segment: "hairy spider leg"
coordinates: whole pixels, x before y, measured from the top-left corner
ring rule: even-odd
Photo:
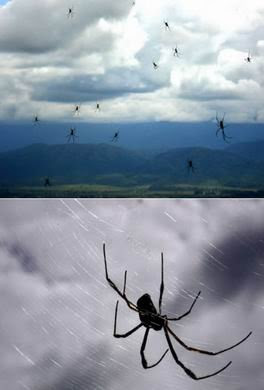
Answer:
[[[169,348],[173,357],[175,361],[185,372],[188,376],[195,380],[200,380],[208,378],[216,375],[225,370],[232,362],[233,361],[229,361],[224,367],[217,371],[208,375],[198,377],[188,368],[180,361],[173,347],[172,343],[170,339],[169,334],[167,327],[167,326],[165,323],[164,330],[165,336],[167,340]]]
[[[201,291],[199,291],[191,305],[191,306],[187,312],[178,317],[168,318],[166,319],[169,321],[176,321],[180,320],[186,316],[190,314],[197,300],[201,293]]]
[[[126,289],[126,285],[127,271],[125,271],[124,276],[123,292],[120,291],[113,281],[109,278],[108,273],[107,264],[105,246],[105,242],[103,245],[103,250],[105,269],[105,276],[107,281],[110,285],[118,294],[122,299],[124,299],[127,304],[129,308],[137,312],[138,312],[137,306],[134,304],[127,298],[125,290]]]

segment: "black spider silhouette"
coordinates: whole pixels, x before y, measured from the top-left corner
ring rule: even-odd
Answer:
[[[39,125],[40,124],[40,120],[38,115],[35,115],[33,118],[33,124],[35,125]]]
[[[244,58],[244,61],[248,62],[246,63],[251,63],[252,61],[252,57],[250,53],[250,51],[249,51],[247,56],[248,57]]]
[[[68,18],[72,18],[74,15],[74,13],[73,6],[69,8],[68,9],[67,16]]]
[[[179,58],[181,54],[179,51],[177,45],[174,49],[173,47],[173,55],[178,57]]]
[[[225,112],[223,116],[219,121],[218,114],[216,114],[217,128],[216,135],[217,137],[220,130],[222,133],[223,140],[227,143],[230,143],[226,140],[228,139],[232,139],[232,137],[226,135],[225,132],[225,128],[228,127],[224,124],[225,116]]]
[[[98,112],[100,111],[100,104],[98,103],[96,103],[96,107],[95,111]]]
[[[208,355],[213,356],[220,354],[234,348],[246,340],[252,333],[252,332],[235,344],[222,350],[216,352],[212,352],[188,346],[169,328],[169,321],[177,321],[187,316],[191,311],[202,291],[199,291],[190,307],[188,311],[178,317],[170,318],[166,315],[161,314],[162,301],[164,285],[163,253],[161,253],[161,279],[159,301],[159,312],[155,307],[149,294],[144,294],[138,299],[137,304],[132,303],[126,296],[126,288],[127,270],[124,274],[124,279],[123,290],[121,291],[109,277],[108,273],[106,257],[105,244],[103,244],[103,248],[105,271],[105,276],[108,283],[126,303],[130,309],[138,313],[140,320],[140,324],[124,334],[119,334],[116,332],[116,328],[118,308],[119,301],[117,301],[115,311],[114,329],[113,336],[119,338],[124,338],[129,336],[143,326],[146,328],[140,351],[142,366],[146,369],[154,367],[160,363],[170,349],[170,351],[175,361],[185,372],[188,376],[195,380],[205,379],[216,375],[226,369],[233,361],[230,361],[223,367],[217,371],[210,374],[199,377],[183,364],[179,359],[175,351],[170,338],[170,335],[182,346],[189,351],[197,352]],[[164,330],[165,336],[169,347],[157,362],[149,366],[144,354],[150,329],[157,331]]]
[[[76,134],[76,128],[70,128],[70,130],[69,134],[65,137],[69,140],[67,142],[69,143],[72,139],[73,144],[74,143],[76,138],[78,138],[78,136]]]
[[[81,104],[76,104],[74,108],[73,113],[75,115],[79,115],[80,114]]]
[[[153,61],[152,63],[154,68],[154,69],[158,69],[159,65],[158,67],[158,64]]]
[[[189,175],[190,171],[193,173],[194,173],[195,169],[193,163],[193,161],[191,160],[187,160],[187,165],[188,173]]]
[[[164,21],[165,30],[171,31],[169,30],[171,30],[167,21]]]
[[[119,131],[115,132],[115,133],[113,137],[112,136],[111,142],[117,142],[119,138]]]
[[[51,184],[50,180],[47,176],[44,181],[44,186],[46,187],[50,187],[51,185]]]

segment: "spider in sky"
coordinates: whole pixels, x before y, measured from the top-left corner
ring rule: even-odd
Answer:
[[[33,124],[35,125],[39,125],[40,124],[40,120],[38,115],[35,115],[33,118]]]
[[[208,355],[213,356],[217,355],[234,348],[245,341],[252,333],[252,332],[235,344],[231,346],[216,352],[212,352],[205,350],[188,346],[170,329],[169,324],[170,321],[178,321],[190,314],[201,292],[199,291],[187,312],[177,317],[169,318],[167,315],[161,314],[163,293],[164,291],[164,278],[163,253],[161,253],[161,279],[159,299],[159,307],[158,312],[155,307],[149,294],[144,294],[138,299],[137,304],[132,303],[128,298],[126,294],[126,290],[127,270],[124,274],[123,290],[119,290],[115,283],[109,278],[107,266],[105,244],[103,244],[103,251],[105,270],[105,275],[106,279],[109,284],[125,302],[131,310],[135,311],[139,314],[140,323],[135,327],[122,335],[116,332],[118,308],[119,301],[117,301],[115,309],[114,329],[113,336],[119,338],[126,338],[135,332],[143,326],[146,328],[142,343],[140,350],[141,360],[143,368],[148,369],[156,366],[163,360],[169,349],[176,363],[184,370],[186,374],[194,380],[199,380],[208,378],[216,375],[225,370],[233,361],[230,361],[223,367],[217,371],[203,376],[198,376],[181,362],[178,357],[173,346],[170,336],[171,336],[183,347],[190,351],[197,352]],[[163,354],[159,360],[155,363],[148,365],[144,352],[145,350],[150,329],[157,331],[163,330],[169,347]]]
[[[181,54],[178,49],[177,45],[174,49],[173,47],[173,56],[175,56],[179,58],[179,57]]]
[[[98,112],[100,111],[100,104],[98,103],[96,103],[96,107],[95,111]]]
[[[68,8],[67,16],[68,18],[72,18],[74,16],[74,12],[73,7],[69,7],[71,8]]]
[[[158,67],[157,63],[155,63],[154,61],[152,62],[154,69],[157,69]]]
[[[217,137],[220,130],[222,133],[223,140],[228,143],[227,139],[231,139],[232,137],[226,135],[225,132],[225,128],[228,127],[224,124],[225,116],[225,112],[223,116],[219,121],[218,114],[216,114],[216,116],[217,128],[216,135]]]
[[[113,137],[112,136],[111,142],[117,142],[119,138],[119,131],[115,132],[115,133]]]
[[[191,160],[187,160],[187,165],[188,173],[190,173],[190,170],[193,174],[195,170],[194,168],[193,161]]]
[[[79,115],[80,114],[81,104],[76,104],[74,108],[73,113],[75,115]]]
[[[70,128],[70,130],[69,134],[65,137],[69,140],[67,142],[69,143],[72,139],[73,144],[74,143],[76,138],[78,138],[78,136],[76,134],[76,128]]]
[[[250,51],[249,51],[247,56],[248,57],[244,58],[244,61],[248,62],[246,63],[251,63],[252,61],[252,57],[250,53]]]
[[[170,30],[170,29],[169,25],[167,21],[164,21],[165,30],[171,31]]]

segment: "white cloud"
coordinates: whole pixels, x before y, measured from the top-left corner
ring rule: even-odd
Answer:
[[[263,34],[264,30],[262,23],[264,12],[263,1],[255,0],[226,0],[219,2],[191,0],[187,2],[182,0],[137,0],[134,7],[132,1],[112,2],[105,0],[75,0],[73,18],[67,18],[68,5],[62,0],[44,0],[40,3],[33,0],[12,0],[0,9],[0,84],[4,84],[3,104],[0,113],[1,119],[20,118],[32,118],[33,113],[42,111],[47,119],[69,119],[72,107],[78,100],[83,102],[82,119],[86,121],[132,121],[151,120],[190,121],[208,120],[215,116],[215,111],[226,112],[230,121],[249,122],[258,117],[259,122],[264,120],[263,97],[264,89],[263,77],[264,63]],[[119,83],[114,93],[109,85],[109,80],[114,73],[118,74]],[[98,99],[101,103],[100,117],[95,113],[94,106]],[[182,55],[178,58],[173,56],[173,49],[177,44]],[[244,60],[250,50],[253,62],[248,64]],[[132,88],[130,84],[143,87],[140,92]],[[153,69],[152,60],[159,64],[158,70]],[[165,30],[164,21],[169,23],[170,31]],[[56,89],[56,97],[52,89]]]

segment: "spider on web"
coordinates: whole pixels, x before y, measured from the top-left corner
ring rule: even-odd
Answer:
[[[69,134],[66,136],[68,144],[72,139],[73,144],[74,142],[75,144],[75,139],[78,139],[79,138],[76,134],[77,131],[76,128],[72,127],[71,126]]]
[[[219,120],[218,115],[216,112],[216,117],[217,127],[216,136],[218,136],[218,133],[221,131],[223,139],[226,143],[231,143],[226,139],[232,139],[232,137],[226,135],[225,132],[225,127],[226,129],[227,125],[225,125],[225,112],[224,114],[221,120],[220,118]]]
[[[120,334],[116,331],[118,308],[119,301],[117,301],[115,309],[114,329],[113,336],[119,338],[126,338],[135,332],[143,326],[146,328],[142,343],[140,350],[141,360],[143,368],[148,369],[156,366],[163,360],[169,349],[176,363],[184,370],[186,374],[194,380],[199,380],[208,378],[216,375],[225,370],[233,362],[230,361],[223,367],[217,371],[207,375],[202,376],[198,376],[180,361],[173,346],[170,336],[171,336],[183,347],[189,351],[197,352],[208,355],[213,356],[220,354],[234,348],[245,341],[252,333],[252,332],[235,344],[231,346],[216,352],[212,352],[205,350],[189,346],[184,342],[170,329],[169,324],[170,321],[178,321],[190,314],[201,292],[199,291],[191,305],[188,311],[178,317],[170,318],[167,315],[161,314],[163,293],[164,291],[164,277],[163,254],[161,252],[161,279],[159,301],[159,310],[156,309],[149,294],[144,294],[138,299],[137,304],[132,303],[127,297],[126,292],[127,271],[125,271],[124,276],[123,291],[119,290],[115,283],[109,278],[108,273],[106,255],[105,244],[103,244],[103,250],[105,270],[105,276],[108,283],[126,303],[130,309],[137,312],[139,316],[140,322],[136,327],[123,334]],[[169,347],[163,354],[159,360],[155,364],[148,365],[147,361],[144,354],[150,329],[157,331],[163,330]]]

